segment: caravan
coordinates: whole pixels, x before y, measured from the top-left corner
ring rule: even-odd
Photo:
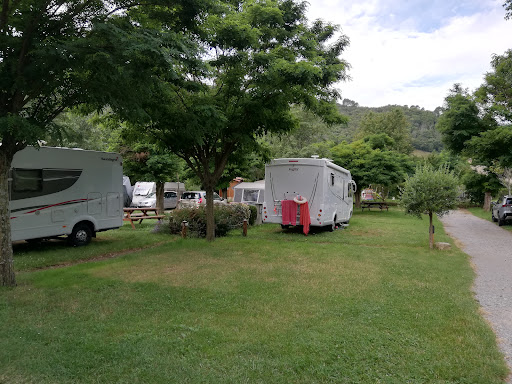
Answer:
[[[89,151],[78,149],[43,147],[39,148],[28,147],[15,154],[9,176],[9,192],[12,241],[25,240],[36,240],[66,235],[72,245],[86,245],[97,232],[121,227],[123,223],[123,188],[122,157],[116,153]]]
[[[306,225],[327,227],[333,231],[339,223],[348,223],[353,213],[353,198],[356,191],[356,184],[352,179],[349,171],[333,163],[327,159],[311,158],[288,158],[272,160],[270,164],[266,164],[265,175],[265,201],[263,205],[263,223],[279,223],[284,227],[298,223],[308,223]],[[301,209],[302,204],[306,206],[308,210]],[[287,208],[283,217],[283,206]],[[304,215],[308,212],[309,220]],[[288,209],[292,209],[292,213],[289,213]],[[298,211],[302,212],[302,219]]]
[[[132,200],[130,206],[136,208],[141,206],[143,201],[147,198],[151,196],[152,194],[156,193],[156,182],[136,182],[134,186],[133,191]]]
[[[132,200],[130,206],[137,208],[155,208],[156,206],[157,182],[137,182],[134,187]],[[164,185],[163,197],[164,209],[174,209],[177,205],[178,198],[185,189],[184,183],[176,182],[165,182]]]

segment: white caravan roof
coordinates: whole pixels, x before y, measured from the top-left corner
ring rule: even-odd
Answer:
[[[268,165],[272,166],[273,165],[282,165],[289,166],[295,164],[299,165],[317,166],[322,167],[327,166],[334,169],[347,174],[350,175],[350,171],[333,163],[332,164],[332,160],[325,158],[281,158],[272,160]]]
[[[264,189],[265,187],[265,180],[258,180],[260,181],[250,182],[244,182],[240,183],[233,187],[233,189]]]

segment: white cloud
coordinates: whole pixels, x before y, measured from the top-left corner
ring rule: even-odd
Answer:
[[[343,57],[352,65],[349,74],[353,80],[339,85],[343,97],[357,101],[360,105],[371,106],[381,106],[389,104],[416,105],[432,110],[442,104],[449,90],[454,83],[461,83],[463,87],[474,89],[482,83],[484,74],[491,70],[490,63],[492,54],[501,54],[512,47],[511,41],[508,37],[512,35],[512,21],[504,21],[504,11],[500,3],[495,2],[478,13],[470,15],[445,17],[442,26],[430,32],[418,32],[410,14],[401,21],[399,29],[389,28],[389,22],[383,23],[375,16],[381,12],[376,0],[355,4],[343,3],[333,0],[323,0],[310,5],[310,19],[320,18],[340,25],[344,34],[350,38],[351,43]]]

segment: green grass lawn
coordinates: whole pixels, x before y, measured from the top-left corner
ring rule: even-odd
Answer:
[[[474,215],[481,218],[489,221],[492,222],[491,217],[491,212],[487,211],[480,207],[470,207],[472,208],[467,208],[468,211]],[[512,226],[511,221],[506,221],[506,224],[501,227],[507,230],[512,231]]]
[[[494,335],[481,316],[471,290],[474,275],[467,256],[456,249],[446,251],[430,250],[428,246],[428,221],[406,216],[395,207],[388,212],[356,212],[348,228],[331,233],[315,231],[307,237],[294,230],[283,231],[276,224],[251,228],[245,239],[238,230],[212,243],[151,233],[149,224],[134,231],[126,225],[120,230],[102,233],[86,248],[68,248],[63,244],[46,244],[42,251],[21,245],[15,252],[18,286],[14,289],[0,288],[0,383],[466,383],[502,383],[507,371],[503,357],[498,351]],[[450,241],[436,221],[436,241]],[[61,268],[40,268],[53,264],[61,264]],[[77,263],[89,258],[96,261],[88,263]]]

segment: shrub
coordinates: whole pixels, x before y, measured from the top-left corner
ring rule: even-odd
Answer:
[[[188,222],[188,229],[190,236],[201,237],[206,237],[206,210],[204,205],[196,208],[185,208],[177,209],[170,213],[169,218],[169,227],[170,233],[175,234],[181,233],[183,220]],[[250,220],[251,210],[246,204],[236,204],[220,205],[214,205],[215,231],[215,236],[219,237],[224,236],[231,230],[237,228],[242,228],[244,218]]]
[[[249,221],[249,225],[254,225],[256,221],[257,215],[257,211],[258,211],[257,207],[253,205],[249,205],[250,213]]]

